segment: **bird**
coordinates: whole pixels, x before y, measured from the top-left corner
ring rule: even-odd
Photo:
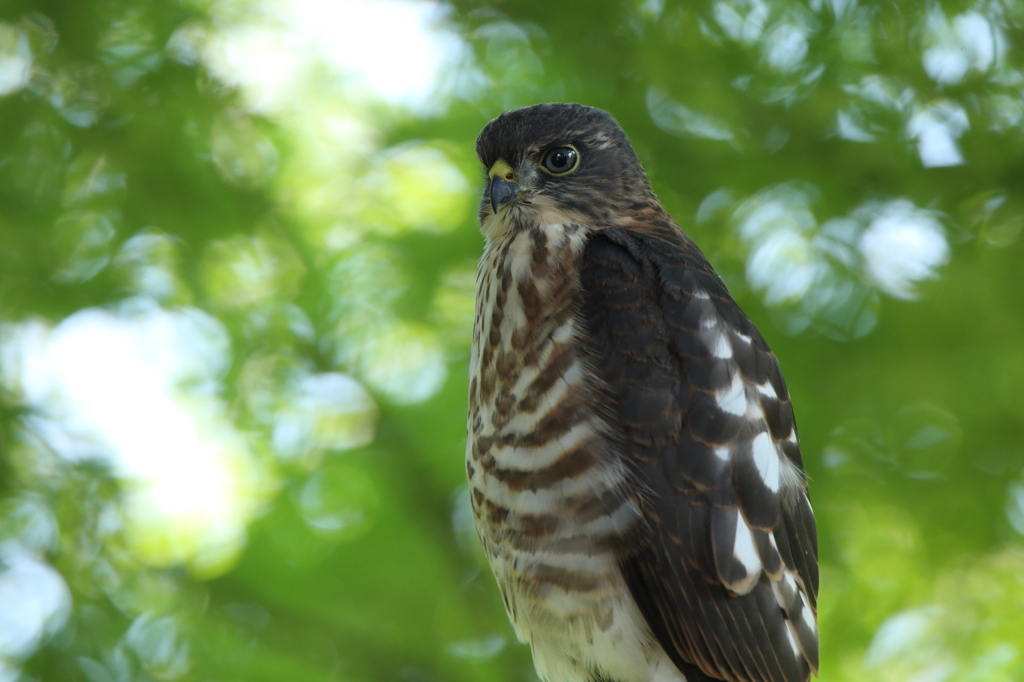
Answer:
[[[777,358],[697,246],[661,205],[624,130],[607,111],[578,104],[544,103],[504,112],[486,124],[475,143],[486,183],[478,214],[485,245],[478,266],[469,380],[466,470],[476,528],[517,638],[529,644],[538,676],[547,682],[801,682],[818,673],[817,540],[792,404]]]

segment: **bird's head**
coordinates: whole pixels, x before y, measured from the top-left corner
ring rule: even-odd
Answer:
[[[486,125],[477,140],[476,149],[485,171],[487,184],[481,202],[479,216],[482,232],[492,239],[508,232],[541,224],[575,223],[595,229],[615,223],[617,216],[639,202],[654,200],[645,173],[623,130],[609,114],[599,109],[577,104],[539,104],[501,114]]]

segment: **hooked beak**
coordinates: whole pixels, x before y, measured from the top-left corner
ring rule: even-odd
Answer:
[[[520,189],[519,185],[496,176],[491,179],[489,186],[490,199],[493,211],[497,213],[499,206],[503,205],[518,195]]]
[[[496,214],[500,206],[515,198],[520,191],[520,187],[515,181],[514,173],[504,160],[499,159],[492,167],[489,172],[490,179],[488,187],[488,191],[493,211]]]

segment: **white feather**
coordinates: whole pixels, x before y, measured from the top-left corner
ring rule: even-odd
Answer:
[[[733,552],[735,557],[744,567],[749,575],[756,575],[760,573],[761,566],[750,530],[743,519],[742,514],[736,513],[737,521]]]
[[[709,346],[713,355],[720,359],[726,360],[732,358],[732,348],[725,334],[718,333],[715,338]]]
[[[716,401],[720,409],[731,414],[742,415],[747,412],[747,402],[744,382],[738,372],[733,372],[732,383],[727,391],[716,396]]]
[[[787,621],[788,626],[785,631],[792,650],[799,660],[802,654],[794,634],[792,625]]]
[[[570,321],[557,328],[552,334],[551,338],[554,343],[559,344],[569,340],[575,336],[576,332],[576,327],[574,322]]]
[[[758,392],[765,396],[777,400],[778,396],[772,385],[769,381],[764,382],[766,383],[757,386]]]
[[[811,632],[817,633],[817,627],[810,609],[806,601],[805,595],[801,593],[801,598],[803,602],[803,607],[801,611],[801,616],[804,623]]]
[[[622,483],[623,474],[616,475],[609,471],[610,467],[594,466],[584,472],[572,477],[564,479],[553,487],[530,490],[513,491],[503,482],[485,472],[483,477],[486,497],[496,504],[506,507],[515,515],[559,514],[565,507],[565,498],[577,495],[591,495]],[[523,456],[528,457],[528,452],[522,451]]]
[[[785,609],[785,599],[780,587],[780,581],[776,581],[772,580],[771,584],[774,596],[777,604],[780,608]],[[771,535],[772,539],[774,542],[774,539]]]
[[[752,442],[753,460],[761,478],[767,487],[773,492],[777,492],[779,488],[780,477],[779,466],[779,454],[774,443],[766,432],[761,432]]]
[[[549,466],[559,459],[563,453],[575,447],[597,434],[597,430],[588,420],[576,424],[561,436],[535,448],[518,448],[514,446],[509,446],[492,449],[492,454],[498,465],[504,468],[514,468],[535,469]],[[486,431],[483,435],[493,435]]]

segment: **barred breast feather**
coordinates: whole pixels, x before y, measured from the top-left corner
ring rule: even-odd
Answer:
[[[553,682],[590,682],[594,673],[629,682],[647,665],[651,639],[619,570],[618,557],[630,551],[641,528],[637,493],[626,462],[612,447],[607,416],[600,411],[602,386],[594,374],[582,346],[579,324],[579,265],[586,241],[584,231],[573,224],[552,224],[514,232],[490,242],[480,263],[471,368],[466,466],[477,529],[518,636],[531,645],[538,670]]]

